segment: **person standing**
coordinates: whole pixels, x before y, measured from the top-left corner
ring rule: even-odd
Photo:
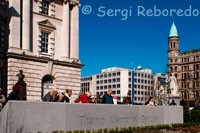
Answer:
[[[6,102],[6,99],[1,88],[0,89],[0,111],[1,111]]]
[[[89,91],[84,94],[85,95],[80,96],[80,97],[77,101],[77,103],[90,103],[89,100],[89,99],[91,96],[91,91],[90,93]]]
[[[122,104],[132,104],[131,99],[131,93],[127,93],[127,96],[123,98],[123,100]]]
[[[71,103],[71,99],[72,91],[71,89],[67,89],[66,92],[62,93],[63,97],[61,101],[61,102],[70,103]]]
[[[57,91],[56,90],[52,90],[50,91],[44,96],[43,101],[48,102],[58,102],[59,100],[59,96]]]
[[[154,105],[154,98],[152,96],[148,98],[150,99],[146,102],[145,101],[145,105]]]
[[[105,104],[113,104],[113,97],[111,96],[112,92],[112,90],[108,90],[107,94],[106,92],[104,96],[103,95],[102,103]]]
[[[13,91],[9,94],[8,99],[9,100],[22,100],[22,99],[19,95],[20,90],[20,86],[16,84],[16,85],[13,86]]]
[[[168,105],[172,106],[176,106],[176,104],[174,100],[172,100],[172,102]]]

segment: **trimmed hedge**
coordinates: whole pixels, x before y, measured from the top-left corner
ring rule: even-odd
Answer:
[[[79,130],[71,131],[65,131],[67,132],[61,131],[54,131],[51,133],[131,133],[139,131],[155,131],[162,130],[171,129],[179,127],[188,127],[196,125],[194,124],[189,123],[185,123],[183,124],[178,124],[166,125],[150,126],[140,127],[136,127],[120,128],[110,129],[104,128],[106,129],[91,130],[93,131],[87,130],[86,131],[82,130],[78,131]]]
[[[194,109],[196,110],[189,110],[191,111],[187,110],[184,110],[184,123],[192,123],[199,124],[200,122],[200,110],[198,109]]]

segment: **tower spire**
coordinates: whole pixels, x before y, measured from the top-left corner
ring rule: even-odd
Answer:
[[[177,29],[175,25],[174,20],[173,23],[171,27],[169,37],[178,37],[178,34]]]

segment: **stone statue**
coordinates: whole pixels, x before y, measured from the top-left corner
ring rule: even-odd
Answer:
[[[16,83],[21,84],[25,84],[24,80],[25,76],[23,73],[23,70],[19,70],[19,72],[16,76],[18,77],[18,82]]]
[[[169,87],[171,91],[171,96],[179,96],[178,91],[178,86],[176,78],[174,75],[174,73],[172,73],[170,79],[169,77],[170,87]]]

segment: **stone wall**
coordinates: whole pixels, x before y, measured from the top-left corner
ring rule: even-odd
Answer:
[[[79,130],[90,130],[95,129],[106,128],[127,127],[156,125],[178,123],[183,123],[183,108],[179,106],[139,106],[117,105],[89,104],[75,104],[59,103],[37,102],[27,102],[13,101],[9,101],[0,114],[0,132],[5,133],[14,132],[12,133],[21,132],[30,132],[34,133],[41,132],[50,132],[58,130],[60,131]]]
[[[27,86],[26,88],[27,90],[27,100],[41,100],[41,93],[42,79],[45,75],[49,75],[53,76],[54,80],[53,83],[56,89],[61,92],[65,90],[66,89],[72,89],[73,93],[72,98],[75,99],[80,90],[80,84],[81,70],[82,69],[73,67],[55,64],[52,60],[50,64],[49,61],[45,62],[46,61],[42,62],[28,60],[12,58],[8,58],[8,78],[7,76],[8,84],[8,95],[12,90],[12,86],[17,82],[18,78],[16,75],[19,73],[19,70],[23,70],[25,76],[24,80]]]

